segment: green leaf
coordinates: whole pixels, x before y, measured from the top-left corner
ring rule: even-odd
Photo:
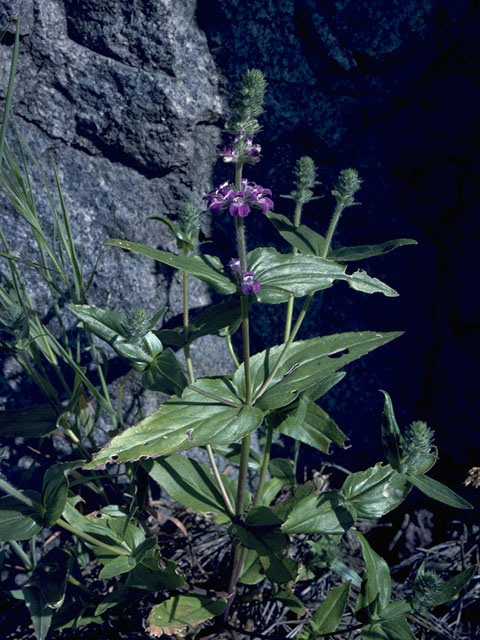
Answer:
[[[223,457],[230,462],[236,464],[240,464],[241,454],[241,443],[236,442],[228,445],[221,446],[217,445],[213,446],[214,453]],[[249,453],[248,464],[249,471],[256,472],[260,471],[262,459],[259,453],[253,449],[250,449]]]
[[[319,495],[313,494],[304,498],[297,504],[293,508],[290,512],[286,521],[282,527],[282,531],[289,534],[300,533],[319,533],[328,534],[343,533],[349,529],[354,523],[356,515],[353,509],[345,504],[342,496],[336,492],[327,492]]]
[[[295,409],[287,415],[278,427],[279,433],[291,437],[328,454],[330,453],[330,444],[333,442],[343,448],[348,437],[340,430],[336,424],[323,409],[307,398],[301,396]]]
[[[283,479],[279,477],[273,477],[265,483],[262,494],[261,503],[264,506],[270,506],[270,505],[282,489],[285,483]]]
[[[46,436],[54,432],[57,428],[57,421],[58,415],[51,405],[37,405],[19,409],[13,409],[0,411],[0,436],[5,437],[22,437],[33,438]]]
[[[66,471],[68,467],[68,463],[66,468],[64,464],[55,464],[47,470],[43,479],[42,502],[45,510],[44,517],[44,524],[47,528],[53,526],[61,516],[66,503],[68,492],[68,481],[66,475]]]
[[[22,588],[24,598],[32,620],[37,640],[43,640],[46,636],[50,627],[53,614],[55,610],[60,608],[64,599],[67,580],[73,564],[73,559],[67,552],[57,548],[49,552],[37,564],[29,580]]]
[[[327,393],[331,389],[340,382],[341,382],[346,375],[346,372],[340,371],[342,372],[337,372],[330,375],[325,378],[318,383],[308,388],[303,394],[304,397],[309,399],[314,402]]]
[[[206,465],[181,455],[174,455],[155,461],[149,461],[143,464],[151,477],[177,502],[202,514],[216,513],[216,522],[223,523],[230,521],[229,516],[212,472]],[[223,483],[232,505],[235,505],[236,484],[226,476],[222,476]],[[250,499],[246,495],[246,500]]]
[[[12,540],[17,541],[30,539],[42,529],[41,518],[40,512],[12,496],[5,496],[0,499],[0,541],[7,541]],[[20,492],[40,505],[41,497],[39,493],[29,490]]]
[[[243,584],[252,585],[258,584],[260,582],[265,579],[265,571],[261,563],[257,552],[252,549],[247,549],[247,552],[239,582]]]
[[[285,458],[272,458],[269,462],[268,468],[270,473],[275,477],[281,479],[283,483],[292,488],[294,487],[296,482],[295,473],[294,467],[291,461]]]
[[[194,250],[194,245],[190,236],[186,233],[174,222],[170,218],[163,216],[150,216],[146,219],[156,220],[161,222],[165,224],[169,229],[175,238],[177,242],[177,247],[180,249]]]
[[[385,254],[401,246],[410,245],[418,245],[417,240],[401,238],[388,241],[380,244],[372,245],[364,245],[353,247],[344,247],[331,250],[328,255],[329,258],[339,262],[346,262],[357,261]]]
[[[385,399],[384,404],[381,433],[382,435],[382,441],[386,454],[387,459],[391,466],[397,471],[401,471],[402,447],[402,438],[395,416],[391,399],[388,393],[382,390]]]
[[[268,556],[281,553],[285,547],[287,542],[287,536],[279,530],[283,522],[268,507],[260,506],[249,511],[243,524],[236,523],[231,526],[232,532],[238,536],[242,545],[257,552],[259,556]]]
[[[79,318],[90,331],[108,343],[120,357],[124,359],[136,370],[143,371],[163,349],[161,342],[152,331],[148,331],[143,337],[136,339],[129,337],[127,329],[128,321],[126,314],[104,310],[90,305],[70,305],[69,309]]]
[[[174,394],[180,397],[184,388],[189,384],[183,372],[182,366],[171,349],[167,349],[155,357],[144,372],[142,378],[142,384],[147,389],[158,391],[168,394]]]
[[[351,583],[345,582],[331,590],[327,597],[310,619],[309,624],[313,632],[312,637],[317,637],[321,635],[335,632],[340,622],[348,601]]]
[[[166,344],[181,348],[186,344],[190,344],[197,339],[205,335],[216,335],[225,333],[232,335],[237,329],[241,321],[241,311],[239,299],[235,295],[235,299],[228,299],[216,305],[210,305],[204,310],[199,313],[190,320],[187,338],[185,339],[183,326],[172,329],[162,329],[155,332],[161,341]]]
[[[128,573],[125,583],[128,587],[136,588],[154,592],[164,590],[176,589],[180,587],[184,584],[184,579],[178,571],[176,563],[169,560],[165,560],[158,556],[154,556],[143,559],[141,564],[139,564]]]
[[[331,375],[349,363],[400,336],[403,332],[388,332],[383,334],[374,332],[350,332],[294,342],[290,345],[286,355],[266,391],[256,402],[256,406],[265,410],[282,407],[292,403],[302,391],[331,379]],[[284,349],[284,345],[279,345],[254,355],[250,360],[250,365],[253,397],[255,396],[272,370]],[[235,371],[232,381],[241,398],[245,398],[244,364]]]
[[[249,270],[254,271],[256,278],[262,287],[256,295],[257,302],[275,304],[286,302],[293,296],[302,297],[314,292],[331,287],[335,280],[345,280],[351,288],[366,293],[374,293],[379,292],[389,297],[398,296],[397,292],[376,278],[371,277],[364,271],[357,271],[352,274],[347,274],[345,266],[317,256],[281,254],[272,248],[258,248],[247,254],[247,263]]]
[[[162,634],[166,634],[167,636],[184,635],[184,630],[188,627],[194,627],[205,621],[222,614],[226,607],[228,601],[224,598],[214,599],[209,597],[199,596],[177,595],[158,605],[154,606],[148,618],[147,627],[147,632],[158,637]]]
[[[312,255],[321,256],[323,252],[325,244],[325,239],[319,234],[305,225],[299,225],[297,228],[290,219],[283,215],[270,212],[267,216],[281,236],[301,253],[307,255]]]
[[[132,590],[129,590],[128,587],[122,584],[116,584],[113,591],[107,594],[103,600],[99,603],[95,610],[95,616],[101,616],[108,610],[120,604],[125,601],[130,594]]]
[[[376,623],[363,627],[362,631],[361,640],[389,640],[388,635],[383,630],[380,624]]]
[[[104,567],[100,572],[99,577],[102,579],[108,579],[131,571],[135,568],[136,564],[131,556],[126,556],[122,555],[114,558],[110,560],[105,561]]]
[[[422,492],[429,497],[440,502],[453,507],[463,509],[473,509],[472,505],[446,486],[430,477],[425,475],[406,475],[407,479]]]
[[[299,616],[303,615],[306,611],[305,605],[302,602],[291,590],[287,588],[277,594],[276,599],[279,601],[291,611]]]
[[[442,584],[438,594],[432,606],[438,606],[453,599],[470,581],[477,572],[477,566],[473,565]]]
[[[353,473],[347,477],[342,487],[341,492],[348,504],[356,510],[358,517],[373,519],[381,517],[398,506],[404,500],[411,488],[403,475],[396,473],[389,465],[383,466],[380,462],[374,466],[364,471]]]
[[[172,267],[172,268],[179,269],[194,276],[212,286],[217,292],[225,294],[232,294],[237,292],[237,286],[230,278],[225,275],[223,266],[219,259],[213,256],[206,255],[196,256],[186,256],[173,254],[169,252],[159,250],[143,245],[125,240],[115,239],[109,239],[103,244],[116,246],[145,256]]]
[[[367,610],[369,617],[375,615],[380,615],[390,602],[391,594],[391,579],[388,566],[384,559],[377,554],[372,548],[364,536],[359,531],[354,531],[361,544],[363,556],[366,564],[366,573],[363,580],[361,592],[356,605],[356,611]]]
[[[387,621],[381,623],[381,628],[386,634],[388,640],[415,640],[415,636],[412,631],[405,617],[402,616],[395,619]]]
[[[263,412],[256,408],[247,406],[235,407],[224,405],[201,394],[190,388],[186,388],[181,398],[173,397],[165,403],[156,411],[136,425],[124,431],[105,446],[85,468],[93,469],[111,462],[123,462],[166,455],[194,447],[209,444],[227,445],[244,437],[260,425],[263,418]],[[206,379],[197,380],[196,386],[209,393],[213,393],[231,402],[239,402],[238,398],[231,390],[230,383],[222,379]]]

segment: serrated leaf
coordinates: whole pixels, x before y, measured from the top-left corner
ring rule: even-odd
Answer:
[[[331,260],[313,256],[297,254],[281,254],[272,248],[258,248],[247,254],[247,264],[249,269],[255,273],[255,277],[261,285],[261,289],[256,295],[257,302],[275,304],[286,302],[293,296],[302,297],[314,292],[331,287],[335,280],[345,280],[351,288],[366,293],[382,293],[390,298],[398,295],[396,291],[376,278],[371,277],[364,271],[359,270],[352,274],[346,274],[346,267]]]
[[[202,514],[217,513],[216,522],[221,523],[229,522],[230,518],[212,472],[206,465],[181,455],[173,455],[159,460],[143,463],[149,474],[175,501]],[[232,505],[235,505],[236,484],[225,475],[222,479],[226,491]],[[246,495],[246,500],[250,499]]]
[[[228,601],[224,598],[215,599],[202,596],[177,595],[154,607],[149,615],[147,625],[147,632],[157,636],[164,634],[172,636],[176,634],[182,634],[187,627],[194,627],[203,622],[219,615],[223,613]]]
[[[245,406],[237,407],[227,406],[209,398],[188,387],[183,393],[181,398],[173,397],[165,403],[156,411],[136,425],[124,431],[105,446],[85,467],[91,469],[104,465],[108,462],[123,462],[161,456],[208,444],[226,445],[242,438],[260,425],[263,418],[263,412],[257,408]],[[232,392],[229,382],[222,379],[206,379],[197,380],[196,386],[232,402],[238,403],[240,399]]]
[[[297,407],[281,422],[277,429],[282,434],[291,437],[328,454],[332,442],[343,448],[348,437],[340,430],[336,424],[323,409],[307,398],[301,396],[298,401]]]
[[[356,605],[356,611],[367,610],[369,615],[380,615],[390,602],[392,585],[391,582],[390,572],[386,561],[373,550],[363,534],[355,530],[354,533],[359,540],[362,548],[362,552],[366,566],[366,573],[363,580],[361,592]]]
[[[356,515],[353,508],[346,506],[343,498],[338,492],[327,492],[319,495],[313,494],[304,498],[292,508],[285,523],[282,525],[282,531],[289,534],[300,533],[306,533],[341,534],[348,530],[354,523]]]
[[[434,601],[433,606],[437,606],[453,599],[470,581],[477,572],[477,566],[472,566],[468,568],[442,584],[440,588],[437,596]]]
[[[103,244],[116,246],[145,256],[172,267],[186,272],[207,283],[220,293],[227,294],[232,294],[237,292],[237,286],[230,278],[225,275],[223,266],[219,259],[213,256],[206,255],[196,256],[190,256],[178,255],[165,251],[158,250],[148,246],[124,240],[116,239],[109,239]]]
[[[340,622],[348,601],[351,584],[350,582],[346,582],[332,589],[310,620],[308,625],[313,629],[312,637],[335,632]]]
[[[463,509],[472,509],[473,506],[452,490],[443,484],[426,475],[406,475],[407,479],[422,492],[429,497],[440,502],[453,507]]]
[[[381,517],[398,506],[408,494],[411,488],[403,475],[396,472],[388,465],[378,464],[364,471],[353,473],[347,477],[341,489],[342,494],[347,502],[356,510],[358,517],[373,519]]]
[[[370,245],[364,245],[353,247],[344,247],[331,250],[328,255],[329,258],[339,262],[346,262],[357,261],[385,254],[401,246],[410,245],[418,245],[417,240],[401,238],[388,241],[380,244]]]
[[[0,499],[0,541],[7,541],[12,540],[17,541],[30,539],[43,528],[42,521],[40,512],[12,496],[5,496]],[[20,492],[40,505],[41,497],[39,493],[29,490]]]
[[[325,239],[318,233],[305,225],[299,225],[297,228],[290,219],[283,215],[270,212],[267,216],[281,236],[301,253],[307,255],[312,255],[321,256],[323,252],[325,244]]]
[[[282,407],[294,401],[301,391],[322,383],[341,368],[360,357],[400,336],[403,332],[388,332],[383,334],[374,332],[349,332],[301,341],[293,342],[288,349],[287,353],[266,391],[256,402],[256,406],[264,410]],[[284,348],[283,344],[268,349],[251,357],[250,364],[252,395],[256,394],[273,369]],[[244,364],[235,371],[232,381],[240,398],[245,398]]]
[[[0,436],[5,437],[20,437],[33,438],[46,436],[54,432],[57,428],[57,421],[58,415],[51,405],[36,405],[20,409],[12,409],[0,411]]]
[[[163,352],[156,356],[143,373],[142,378],[142,384],[147,389],[180,396],[188,383],[187,379],[180,363],[171,349],[165,349]]]

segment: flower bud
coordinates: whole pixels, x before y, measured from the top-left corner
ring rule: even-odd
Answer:
[[[127,314],[128,315],[123,326],[127,339],[133,342],[139,341],[150,331],[151,325],[151,319],[144,309],[137,309]]]
[[[178,218],[180,226],[183,232],[189,236],[198,236],[198,232],[200,229],[200,224],[201,210],[190,203],[186,203],[181,210]]]
[[[257,69],[251,69],[246,74],[233,100],[233,110],[232,117],[227,129],[237,134],[243,138],[252,138],[260,129],[257,118],[263,111],[263,105],[266,86],[266,81],[263,73]]]
[[[359,177],[357,170],[351,168],[341,170],[337,183],[331,193],[335,196],[337,203],[341,205],[345,208],[359,203],[354,201],[354,194],[360,189],[362,181]]]
[[[316,178],[317,173],[315,165],[311,157],[303,156],[297,162],[294,171],[294,183],[297,188],[291,191],[289,196],[281,196],[293,199],[298,203],[305,204],[310,201],[319,198],[313,196],[313,190],[316,185],[321,184]]]
[[[424,571],[423,566],[422,566],[415,578],[413,585],[413,591],[411,599],[411,604],[414,609],[422,613],[432,608],[435,604],[441,590],[441,587],[443,582],[440,576],[435,571]]]
[[[403,457],[402,464],[405,473],[424,473],[431,465],[435,459],[435,454],[433,450],[434,432],[422,421],[414,421],[407,429],[403,438],[402,453]]]

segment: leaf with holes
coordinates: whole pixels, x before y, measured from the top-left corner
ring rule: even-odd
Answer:
[[[166,402],[156,411],[136,425],[127,429],[107,444],[85,467],[91,469],[103,466],[108,462],[123,462],[166,455],[209,444],[227,445],[246,436],[261,424],[264,414],[259,408],[244,406],[230,406],[209,398],[187,386],[181,398],[173,397]],[[222,379],[206,379],[197,380],[196,386],[229,402],[239,405],[239,399],[232,391],[229,381]]]
[[[301,392],[330,378],[331,375],[349,363],[400,336],[402,332],[377,333],[373,332],[351,332],[310,339],[292,343],[266,390],[254,405],[263,410],[274,409],[288,405],[296,399]],[[254,355],[250,360],[252,391],[254,398],[269,377],[284,349],[283,344]],[[235,371],[232,381],[240,398],[245,398],[245,388],[244,369],[243,364]]]
[[[224,598],[215,599],[204,596],[177,595],[158,605],[154,606],[148,618],[147,627],[147,632],[155,636],[159,636],[165,634],[172,637],[178,635],[183,636],[187,627],[192,628],[205,621],[222,614],[225,609],[228,601]]]

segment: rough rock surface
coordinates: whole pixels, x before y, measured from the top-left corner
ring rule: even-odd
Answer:
[[[356,329],[407,330],[403,338],[354,365],[326,406],[349,434],[355,446],[344,454],[345,465],[361,452],[367,464],[381,456],[377,444],[382,400],[379,388],[390,390],[401,426],[421,417],[435,427],[444,462],[455,444],[452,458],[463,461],[451,475],[456,488],[476,455],[479,433],[474,421],[479,347],[475,334],[479,321],[478,301],[468,292],[464,274],[475,273],[479,222],[474,207],[478,169],[473,142],[478,88],[473,81],[478,53],[478,6],[471,0],[458,3],[428,0],[327,0],[248,0],[102,0],[31,0],[23,3],[22,44],[14,106],[20,124],[44,166],[56,159],[77,232],[87,253],[96,249],[105,237],[118,234],[172,248],[155,224],[143,225],[144,215],[174,209],[181,200],[197,199],[210,185],[210,175],[229,92],[246,68],[261,67],[270,81],[262,134],[263,161],[248,172],[254,180],[273,190],[277,212],[289,213],[291,204],[278,196],[289,191],[291,171],[298,156],[309,154],[316,160],[326,197],[305,210],[306,223],[324,231],[333,205],[329,194],[339,170],[354,165],[364,179],[360,200],[364,204],[345,213],[336,241],[346,245],[379,242],[394,237],[415,237],[420,243],[365,264],[367,270],[400,291],[398,300],[356,294],[339,285],[319,297],[303,336]],[[147,305],[155,290],[155,304],[171,304],[175,313],[179,311],[180,292],[178,279],[138,258],[105,248],[96,281],[98,304],[108,296],[113,309],[135,298]],[[259,349],[266,335],[270,341],[280,340],[281,309],[257,314],[253,324],[253,347]],[[269,223],[260,214],[248,220],[250,243],[275,242]],[[232,254],[230,220],[217,220],[212,236],[223,258]],[[7,69],[13,31],[11,23],[0,51],[2,71]],[[0,0],[0,28],[19,3]],[[231,166],[216,167],[214,181],[230,176]],[[199,304],[207,299],[204,287],[194,290]],[[18,247],[26,236],[17,231]]]

